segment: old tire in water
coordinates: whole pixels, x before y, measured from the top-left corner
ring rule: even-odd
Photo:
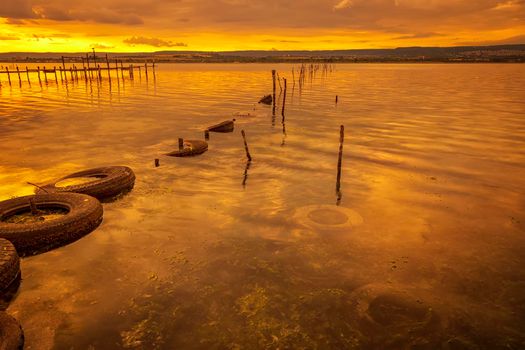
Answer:
[[[171,152],[165,155],[176,157],[180,157],[193,156],[201,154],[208,150],[208,143],[204,141],[198,140],[184,140],[183,149],[178,150]]]
[[[74,173],[66,176],[50,184],[44,186],[37,190],[37,194],[51,193],[56,192],[72,192],[86,194],[96,198],[102,201],[108,201],[123,193],[129,192],[133,188],[135,180],[134,172],[131,168],[124,166],[110,166],[108,167],[103,167],[90,169]],[[72,185],[62,187],[57,185],[59,182],[76,178],[93,178],[93,181]]]
[[[23,349],[24,341],[24,336],[22,328],[18,321],[8,314],[4,312],[0,312],[0,350],[14,350]]]
[[[13,244],[7,240],[0,238],[0,292],[6,290],[17,278],[20,273],[20,262],[19,257],[15,248]]]
[[[0,237],[9,240],[15,247],[20,256],[34,255],[72,242],[91,232],[102,222],[103,214],[102,204],[95,198],[87,195],[74,193],[52,193],[46,194],[20,197],[0,202]],[[52,220],[23,223],[16,223],[8,222],[9,217],[30,212],[30,198],[39,210],[50,209],[57,209],[66,210],[66,214]]]
[[[224,121],[220,123],[209,127],[208,130],[209,131],[223,133],[233,132],[235,119],[231,120]]]

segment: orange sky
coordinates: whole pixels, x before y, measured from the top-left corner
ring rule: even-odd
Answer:
[[[267,50],[385,48],[404,46],[451,46],[456,45],[525,43],[525,0],[0,0],[0,52],[20,51],[59,52],[87,51],[94,47],[101,51],[125,52],[130,51],[186,50],[238,50],[261,49]]]

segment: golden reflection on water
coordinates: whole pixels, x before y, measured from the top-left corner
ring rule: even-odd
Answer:
[[[0,199],[33,193],[28,181],[40,185],[81,169],[106,165],[129,165],[137,174],[136,188],[121,200],[104,205],[104,222],[95,232],[68,246],[23,260],[20,292],[8,309],[23,325],[28,347],[35,349],[66,348],[372,348],[384,349],[415,348],[521,348],[525,346],[524,198],[525,130],[525,68],[521,65],[340,65],[334,74],[308,81],[302,90],[289,84],[284,135],[281,115],[272,117],[272,108],[254,103],[271,90],[271,68],[291,81],[291,65],[191,65],[160,65],[156,82],[141,80],[97,84],[26,84],[0,89]],[[235,116],[237,120],[233,134],[211,134],[208,152],[196,158],[177,159],[161,156],[177,148],[177,138],[202,139],[204,128]],[[340,124],[346,125],[341,204],[336,207],[335,181]],[[245,129],[253,159],[244,179],[246,163],[240,130]],[[160,167],[154,168],[153,159],[160,158]]]

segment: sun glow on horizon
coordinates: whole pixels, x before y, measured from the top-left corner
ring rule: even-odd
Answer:
[[[411,46],[440,46],[510,44],[525,43],[525,6],[522,1],[506,0],[494,0],[490,6],[477,6],[466,0],[444,1],[406,0],[369,2],[363,1],[338,1],[322,0],[317,4],[302,4],[297,0],[296,7],[283,5],[280,9],[265,8],[262,0],[222,1],[220,7],[210,0],[182,0],[175,2],[168,0],[132,0],[128,3],[120,0],[92,0],[102,6],[96,11],[78,1],[52,0],[4,0],[0,6],[0,52],[83,52],[94,48],[100,51],[119,52],[149,52],[165,50],[182,51],[284,50],[327,50],[406,47]]]

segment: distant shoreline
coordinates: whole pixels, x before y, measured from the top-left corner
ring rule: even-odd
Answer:
[[[475,46],[441,47],[406,47],[391,49],[320,50],[282,51],[269,51],[259,50],[214,52],[194,51],[168,51],[124,53],[112,52],[67,53],[49,52],[44,53],[24,52],[14,52],[0,53],[0,62],[29,63],[79,63],[89,61],[102,64],[112,64],[116,61],[130,63],[237,63],[379,63],[525,63],[525,44],[517,44],[515,45]]]
[[[304,60],[276,60],[230,61],[200,61],[194,60],[178,61],[158,60],[154,59],[134,60],[119,59],[119,63],[145,64],[146,63],[150,64],[153,62],[157,64],[312,64],[322,63],[341,64],[521,64],[525,63],[525,57],[524,59],[494,60],[320,60],[316,59]],[[0,64],[36,64],[55,63],[59,66],[63,63],[59,60],[4,60],[0,59]],[[65,63],[68,64],[82,63],[80,60],[70,60]],[[102,60],[98,64],[106,64]]]

